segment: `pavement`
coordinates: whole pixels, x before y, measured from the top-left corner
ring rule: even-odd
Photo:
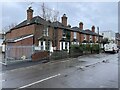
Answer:
[[[5,88],[15,88],[19,89],[26,88],[117,88],[118,86],[118,54],[106,54],[102,53],[100,54],[86,55],[78,57],[79,58],[70,58],[63,60],[53,61],[46,63],[30,65],[30,66],[16,68],[8,70],[5,70],[1,73],[2,77],[2,87]]]
[[[39,65],[39,64],[48,63],[46,62],[47,60],[35,61],[34,63],[33,61],[22,61],[22,62],[11,63],[12,64],[4,65],[4,64],[1,64],[2,65],[2,71],[4,72],[4,71],[13,70],[13,69],[17,69],[22,67],[22,68],[29,67],[29,66],[33,66],[33,65]],[[99,60],[99,58],[101,58],[102,55],[104,57],[103,55],[105,54],[100,53],[99,56],[97,54],[93,54],[95,58],[96,57],[95,61],[94,61],[94,59],[93,60],[90,60],[88,59],[88,60],[86,59],[87,60],[87,62],[90,62],[90,63],[93,62],[94,63],[96,60]],[[78,58],[67,58],[67,59],[61,59],[61,60],[53,60],[49,62],[54,63],[55,62],[63,61],[64,62],[66,60],[67,61],[67,60],[73,60]],[[82,58],[86,58],[86,55],[83,55],[83,56],[78,57],[79,58],[82,57]],[[2,60],[3,58],[1,58],[2,57],[3,57],[2,54],[0,54],[0,60]],[[91,56],[91,55],[87,55],[87,56]],[[82,59],[80,59],[82,61]],[[107,54],[106,54],[107,55]],[[96,55],[96,56],[95,56]],[[84,60],[83,60],[84,61]],[[86,62],[86,61],[85,62]]]

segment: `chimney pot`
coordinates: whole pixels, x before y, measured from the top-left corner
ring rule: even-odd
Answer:
[[[79,25],[80,30],[83,30],[83,22],[80,22]]]
[[[68,27],[71,28],[71,25],[69,23]]]
[[[95,26],[92,26],[92,32],[95,32]]]

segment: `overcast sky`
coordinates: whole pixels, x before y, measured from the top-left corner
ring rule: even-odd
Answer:
[[[53,8],[58,11],[59,11],[59,17],[60,17],[65,13],[68,18],[68,25],[69,23],[72,27],[80,25],[79,24],[79,22],[83,22],[84,24],[84,29],[90,29],[92,25],[99,26],[101,32],[102,31],[111,30],[115,32],[118,32],[118,3],[116,2],[71,2],[61,2],[55,3],[57,2],[46,2],[45,5],[50,8],[53,9]],[[29,5],[29,3],[27,2],[4,2],[4,3],[0,3],[0,5],[2,4],[2,28],[12,24],[12,23],[16,23],[18,24],[24,20],[26,19],[26,11]],[[34,2],[32,5],[32,7],[34,11],[34,16],[40,15],[41,11],[40,12],[41,6],[39,6],[43,3],[39,2]],[[58,19],[61,21],[61,18]]]

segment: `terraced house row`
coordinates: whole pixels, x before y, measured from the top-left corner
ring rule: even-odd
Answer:
[[[67,20],[68,18],[65,13],[61,18],[61,22],[58,21],[54,22],[47,21],[42,18],[39,16],[37,16],[33,17],[33,11],[31,7],[29,7],[27,11],[27,19],[22,22],[13,28],[6,32],[5,38],[5,44],[8,46],[30,46],[35,45],[33,46],[38,46],[40,50],[47,50],[53,52],[55,50],[60,50],[67,49],[69,52],[69,48],[71,44],[92,43],[98,43],[98,36],[100,42],[102,40],[102,36],[97,34],[95,31],[95,26],[92,26],[91,29],[84,29],[84,25],[83,22],[81,22],[79,23],[79,27],[72,27],[69,25],[68,24]]]

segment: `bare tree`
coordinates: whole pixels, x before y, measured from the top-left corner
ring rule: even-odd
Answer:
[[[2,28],[2,32],[6,32],[13,28],[18,24],[15,23],[13,23],[9,25]]]
[[[43,3],[41,7],[42,9],[42,16],[46,21],[46,15],[45,4]]]
[[[50,20],[52,22],[57,21],[58,15],[59,17],[59,11],[52,9],[47,7],[44,2],[43,2],[41,6],[42,14],[42,18],[46,20]]]

